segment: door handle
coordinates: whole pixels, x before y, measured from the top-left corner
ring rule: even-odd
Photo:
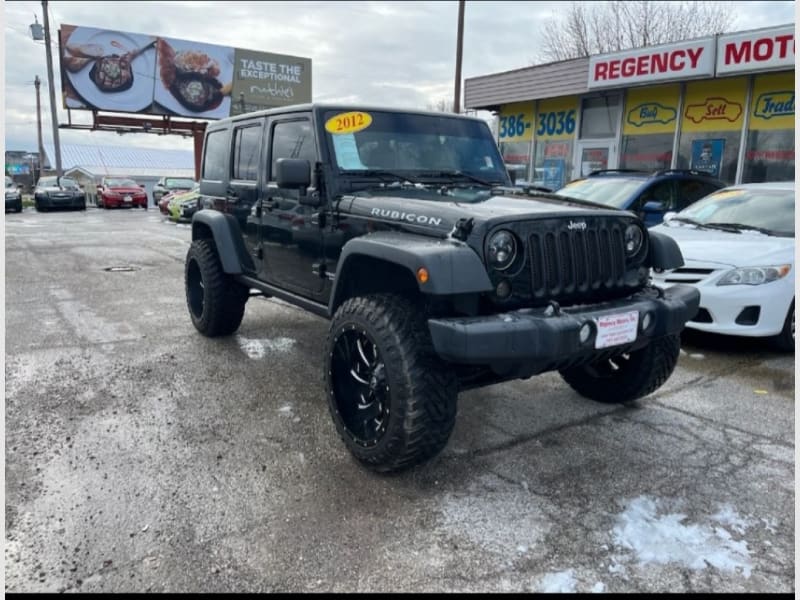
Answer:
[[[268,200],[262,202],[262,207],[267,210],[270,211],[275,207],[275,202]]]
[[[236,190],[232,189],[228,189],[226,193],[227,197],[227,199],[232,200],[238,200],[239,196]]]

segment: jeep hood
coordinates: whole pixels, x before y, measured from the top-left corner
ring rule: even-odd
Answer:
[[[457,222],[463,219],[473,219],[475,229],[482,225],[490,227],[504,222],[559,217],[570,218],[608,216],[618,216],[629,213],[613,209],[594,208],[564,200],[551,199],[546,196],[516,197],[496,195],[475,201],[461,201],[429,191],[430,199],[412,198],[406,196],[382,194],[364,194],[344,196],[339,203],[338,212],[343,215],[365,218],[369,220],[410,227],[418,231],[422,227],[446,235],[452,231]]]

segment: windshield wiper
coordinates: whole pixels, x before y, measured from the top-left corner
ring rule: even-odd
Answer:
[[[766,235],[775,235],[775,231],[764,228],[738,223],[721,223],[714,222],[705,224],[708,226],[727,230],[731,230],[739,232],[743,230],[756,231]]]
[[[665,224],[668,224],[674,221],[676,222],[690,224],[701,228],[707,225],[686,217],[674,216],[668,219],[670,220],[665,221]]]
[[[552,192],[550,194],[551,198],[556,200],[575,203],[596,208],[600,208],[614,210],[623,210],[619,208],[598,202],[582,199],[580,199]]]
[[[504,183],[500,181],[489,181],[460,170],[444,170],[442,171],[427,173],[425,174],[435,177],[462,177],[486,187],[492,187]]]
[[[418,175],[410,175],[406,173],[400,173],[388,170],[378,169],[360,169],[356,170],[347,170],[341,171],[341,175],[348,176],[354,175],[361,176],[373,176],[379,178],[385,182],[398,182],[423,183]]]

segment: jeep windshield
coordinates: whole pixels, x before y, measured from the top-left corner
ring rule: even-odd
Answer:
[[[448,116],[412,113],[370,111],[345,112],[340,109],[324,112],[325,134],[340,176],[350,180],[351,186],[357,181],[363,185],[385,185],[389,183],[442,184],[487,187],[510,184],[506,170],[488,126],[483,121]]]

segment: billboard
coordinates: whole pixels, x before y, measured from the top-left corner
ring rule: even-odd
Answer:
[[[62,95],[65,108],[214,119],[218,119],[247,112],[311,101],[311,59],[164,37],[70,25],[63,25],[59,31]]]

